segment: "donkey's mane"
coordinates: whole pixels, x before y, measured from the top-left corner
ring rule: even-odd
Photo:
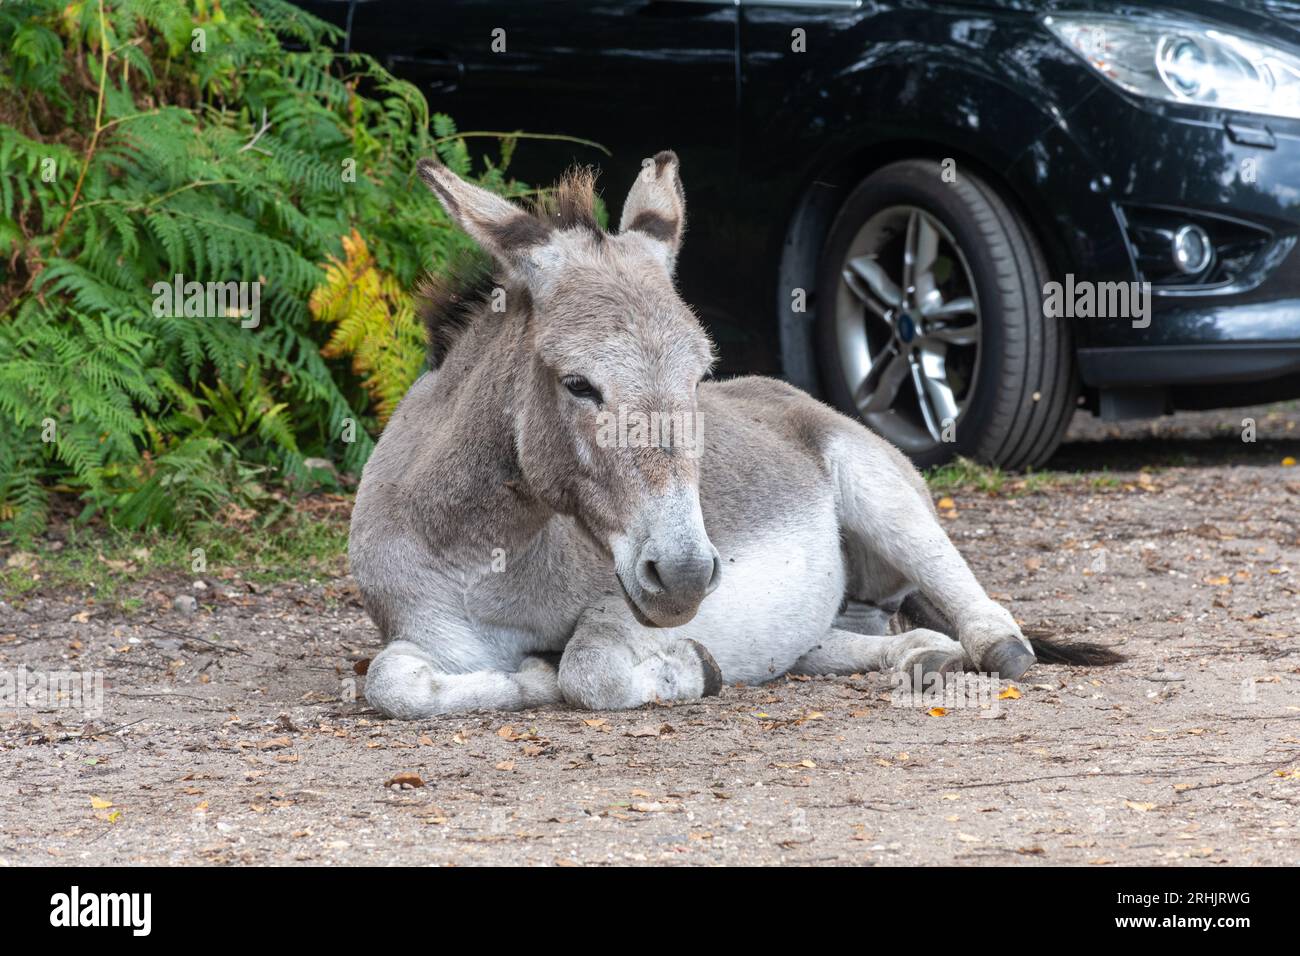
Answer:
[[[583,228],[602,240],[605,235],[597,220],[595,210],[595,183],[598,173],[591,166],[571,166],[551,190],[540,193],[532,208],[533,215],[544,223],[556,229]]]
[[[428,366],[437,370],[461,335],[483,311],[482,306],[496,284],[492,262],[486,254],[477,248],[460,252],[442,273],[425,275],[416,288],[417,314],[426,332]]]
[[[478,248],[456,255],[443,273],[426,275],[416,288],[417,313],[425,329],[428,348],[429,368],[438,369],[455,343],[475,320],[489,312],[481,306],[500,283],[496,276],[493,264],[485,253]],[[587,231],[600,242],[606,234],[599,224],[595,210],[595,182],[597,174],[591,167],[574,166],[570,168],[552,189],[541,193],[523,214],[532,221],[553,229],[579,228]]]

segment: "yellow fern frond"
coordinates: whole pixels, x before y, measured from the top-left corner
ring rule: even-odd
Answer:
[[[321,353],[327,358],[351,358],[354,372],[361,378],[381,422],[386,422],[420,371],[425,357],[425,344],[412,301],[395,278],[379,269],[362,236],[355,231],[341,239],[344,258],[330,257],[324,265],[325,279],[313,292],[308,303],[314,317],[335,326]]]

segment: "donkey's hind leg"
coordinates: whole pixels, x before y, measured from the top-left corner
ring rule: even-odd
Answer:
[[[556,668],[540,657],[526,657],[516,672],[485,670],[467,673],[441,673],[434,660],[413,642],[399,640],[388,644],[371,662],[366,677],[366,698],[371,705],[387,716],[399,719],[419,719],[439,714],[477,710],[520,710],[560,702]]]
[[[852,564],[868,569],[864,577],[892,577],[884,591],[892,593],[899,584],[920,590],[955,626],[957,638],[978,670],[1017,680],[1035,661],[1034,653],[1010,613],[990,599],[940,525],[923,479],[899,451],[861,427],[845,425],[830,435],[825,452],[835,478],[837,512]],[[850,586],[862,586],[864,582],[851,582]]]
[[[965,670],[967,658],[961,645],[949,637],[934,630],[916,629],[899,634],[868,635],[832,628],[822,642],[802,656],[791,669],[791,673],[801,675],[844,675],[874,671],[891,671],[905,673],[916,682],[925,680],[927,676]]]
[[[590,710],[614,710],[634,708],[657,700],[689,700],[717,694],[721,688],[721,671],[709,652],[696,641],[672,637],[671,631],[644,627],[637,622],[622,599],[613,597],[584,611],[559,663],[559,685],[566,702]]]
[[[833,622],[833,627],[843,631],[847,631],[861,635],[885,635],[891,633],[891,624],[897,609],[848,598]]]

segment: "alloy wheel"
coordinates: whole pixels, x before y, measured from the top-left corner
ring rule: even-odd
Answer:
[[[952,437],[974,392],[980,345],[979,293],[963,253],[947,228],[923,208],[898,204],[874,213],[860,229],[845,255],[835,309],[836,335],[844,381],[865,423],[912,455],[929,451]]]

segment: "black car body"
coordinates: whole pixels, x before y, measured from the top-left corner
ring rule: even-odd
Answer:
[[[351,48],[370,53],[425,90],[433,109],[451,114],[462,130],[558,132],[601,142],[612,155],[564,141],[530,141],[519,148],[513,171],[530,182],[549,182],[569,162],[599,164],[612,194],[629,184],[642,158],[668,147],[680,153],[691,221],[679,275],[685,299],[699,310],[720,345],[724,372],[768,372],[847,404],[826,379],[838,374],[818,337],[830,306],[824,275],[829,237],[854,188],[888,165],[909,160],[948,161],[996,196],[1044,261],[1038,278],[1151,283],[1151,320],[1143,326],[1127,315],[1073,320],[1060,336],[1073,368],[1057,371],[1058,418],[1080,402],[1109,417],[1157,414],[1175,408],[1239,405],[1300,394],[1300,119],[1223,105],[1136,95],[1104,75],[1052,30],[1050,18],[1101,17],[1106,24],[1156,20],[1230,33],[1300,56],[1300,3],[1275,1],[1147,3],[974,0],[946,3],[835,0],[548,0],[523,4],[487,0],[327,0],[302,6],[348,28]],[[1036,464],[1049,454],[1061,431],[1054,420],[1033,427],[1053,432],[1010,453],[965,441],[904,448],[928,463],[961,451],[1010,465]],[[1187,226],[1215,247],[1206,268],[1191,276],[1170,266],[1169,237]]]

